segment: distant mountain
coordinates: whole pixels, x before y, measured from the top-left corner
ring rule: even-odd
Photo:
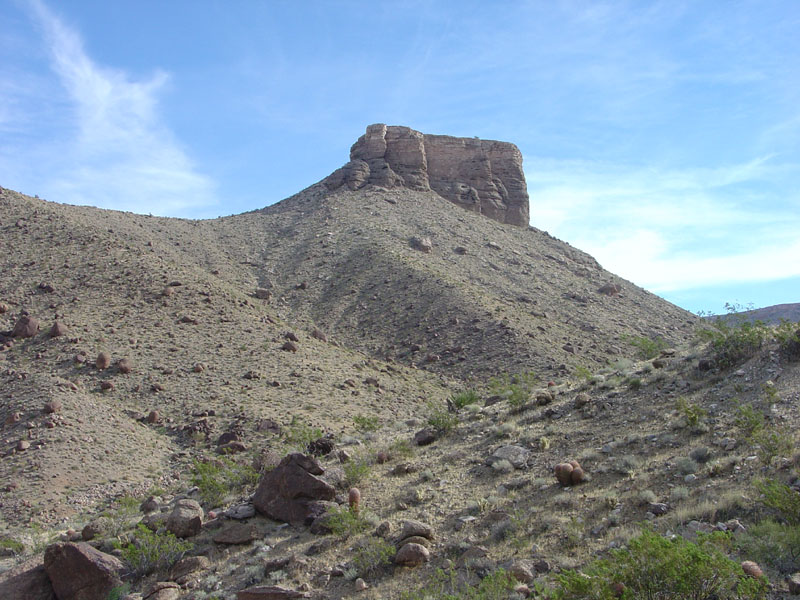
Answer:
[[[752,322],[759,321],[769,324],[778,324],[782,321],[796,322],[800,322],[800,303],[786,303],[725,315],[716,315],[705,317],[711,319],[722,318],[726,320],[738,320],[745,319]]]

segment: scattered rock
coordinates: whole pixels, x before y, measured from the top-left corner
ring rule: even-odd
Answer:
[[[27,440],[19,440],[16,445],[16,450],[19,451],[25,451],[29,449],[31,445],[29,441]]]
[[[266,288],[255,288],[255,296],[256,298],[269,301],[272,295],[270,290]]]
[[[177,501],[176,505],[167,520],[166,526],[168,530],[178,537],[183,538],[191,537],[198,534],[202,527],[202,523],[204,512],[201,506],[195,500],[187,499],[182,499]]]
[[[800,594],[800,572],[791,575],[787,575],[785,579],[787,584],[789,593],[794,595]]]
[[[286,351],[293,352],[297,352],[298,350],[298,344],[290,340],[288,340],[281,346],[281,350]]]
[[[487,464],[490,465],[502,460],[507,460],[517,469],[522,469],[526,467],[527,463],[531,456],[531,451],[519,446],[513,445],[508,445],[498,448],[487,460]]]
[[[185,583],[188,575],[200,571],[205,571],[211,569],[211,562],[206,556],[190,556],[182,559],[175,564],[171,569],[169,574],[170,578],[180,584]]]
[[[335,443],[331,435],[327,435],[312,441],[308,444],[307,449],[308,453],[316,457],[325,456],[331,453],[335,448]]]
[[[591,398],[587,392],[582,392],[576,395],[574,402],[575,409],[580,409],[587,405],[591,403]]]
[[[150,424],[154,424],[159,422],[160,420],[160,414],[157,410],[154,410],[150,411],[145,419],[146,422]]]
[[[311,515],[311,503],[316,500],[334,500],[336,490],[329,484],[317,476],[324,474],[324,470],[314,458],[298,453],[292,453],[283,458],[273,470],[263,475],[253,498],[255,509],[271,518],[297,524],[304,523]]]
[[[323,342],[327,342],[328,338],[326,334],[318,328],[314,328],[311,333],[311,337],[321,341]]]
[[[182,593],[180,585],[174,582],[157,582],[152,584],[142,596],[142,600],[178,600]]]
[[[22,316],[17,321],[11,333],[11,337],[18,338],[30,338],[35,336],[39,332],[40,326],[39,320],[30,316]]]
[[[151,495],[140,504],[140,512],[147,514],[157,512],[160,508],[160,504],[156,496]]]
[[[608,283],[597,289],[598,293],[608,296],[615,296],[620,294],[623,288],[618,284]]]
[[[431,253],[433,246],[431,239],[427,237],[423,238],[412,238],[410,243],[411,247],[415,249],[424,253]]]
[[[124,374],[128,374],[132,372],[133,368],[131,360],[128,358],[121,358],[117,363],[117,368],[120,373]]]
[[[414,543],[409,543],[404,545],[399,549],[394,558],[394,563],[404,566],[413,567],[418,566],[430,560],[430,552],[425,546]]]
[[[68,542],[53,544],[46,549],[44,557],[44,567],[49,577],[58,600],[95,600],[107,598],[112,589],[121,584],[121,576],[125,569],[124,565],[115,557],[104,553],[85,543],[75,543]]]
[[[45,403],[42,411],[46,414],[50,414],[57,413],[61,412],[62,408],[62,402],[58,399],[52,399]]]
[[[100,389],[103,391],[111,391],[115,390],[115,385],[112,381],[106,380],[100,382]]]
[[[63,336],[67,334],[67,330],[65,325],[61,321],[56,321],[52,326],[49,332],[49,335],[51,338]]]
[[[561,463],[555,466],[554,471],[555,476],[559,483],[564,486],[576,485],[585,481],[586,476],[578,462],[573,460],[565,463]]]
[[[237,600],[288,600],[302,598],[311,598],[309,593],[289,589],[278,586],[263,586],[259,585],[239,591],[236,596]]]
[[[242,523],[234,523],[224,528],[213,536],[213,541],[219,544],[236,545],[249,543],[254,540],[259,538],[259,534],[257,528],[253,525]]]
[[[437,438],[435,430],[431,428],[424,428],[416,433],[414,436],[414,442],[419,446],[425,446],[430,444],[434,442]]]
[[[105,370],[110,366],[111,362],[111,357],[109,353],[105,352],[100,352],[96,358],[95,365],[98,370]]]
[[[44,567],[42,554],[40,554],[18,564],[7,571],[0,573],[0,597],[4,600],[57,600],[52,585]]]
[[[413,536],[420,536],[432,540],[434,535],[433,528],[429,525],[419,521],[413,520],[404,520],[401,524],[401,531],[399,536],[401,540]]]
[[[231,519],[240,520],[249,519],[255,515],[255,508],[251,502],[234,506],[230,508],[225,512],[225,516]]]
[[[359,591],[364,591],[369,588],[368,587],[367,583],[361,578],[357,578],[354,583],[355,590],[361,592]]]

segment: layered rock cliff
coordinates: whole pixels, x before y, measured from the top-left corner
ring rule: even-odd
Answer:
[[[526,227],[529,223],[529,203],[520,150],[513,144],[497,141],[424,134],[407,127],[376,124],[367,127],[366,133],[358,139],[351,149],[349,162],[326,179],[323,183],[332,190],[345,185],[354,190],[370,185],[388,188],[402,187],[423,191],[432,191],[463,208],[479,213],[500,222]]]

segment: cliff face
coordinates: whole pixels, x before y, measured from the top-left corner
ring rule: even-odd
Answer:
[[[407,127],[376,124],[367,127],[366,133],[352,146],[348,163],[323,181],[330,190],[345,185],[354,190],[370,184],[387,188],[403,187],[421,191],[432,191],[463,208],[479,213],[500,222],[526,227],[529,223],[529,202],[523,170],[521,153],[515,145],[506,142],[423,134]]]

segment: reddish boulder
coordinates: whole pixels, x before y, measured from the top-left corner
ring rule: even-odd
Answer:
[[[43,565],[43,557],[39,555],[23,562],[0,574],[0,598],[7,600],[57,600],[52,585]]]
[[[98,370],[104,370],[110,366],[111,362],[111,357],[109,353],[105,352],[100,352],[98,355],[95,363]]]
[[[124,565],[115,557],[104,553],[85,543],[55,543],[46,549],[44,557],[44,567],[49,577],[58,600],[94,600],[107,597],[113,588],[121,584],[120,576],[125,570]]]
[[[51,328],[49,332],[50,337],[58,337],[66,335],[67,331],[66,327],[62,322],[56,321]]]
[[[324,500],[334,500],[336,490],[329,484],[316,476],[324,474],[324,470],[314,458],[298,453],[292,453],[283,458],[278,466],[263,476],[253,498],[253,504],[258,511],[271,518],[296,524],[303,523],[311,516],[313,501]]]
[[[12,331],[11,336],[14,337],[27,338],[34,337],[39,332],[40,326],[39,320],[33,317],[27,316],[22,316],[16,323]]]

